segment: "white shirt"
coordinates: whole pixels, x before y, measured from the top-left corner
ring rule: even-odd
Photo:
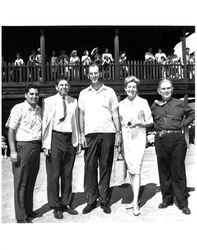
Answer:
[[[131,101],[127,98],[126,98],[119,103],[119,109],[121,126],[123,127],[127,127],[128,122],[131,122],[131,124],[141,121],[142,122],[153,123],[153,121],[150,108],[146,99],[142,98],[137,95],[134,99],[135,100]]]
[[[31,107],[29,103],[26,101],[22,102],[24,103],[17,104],[13,107],[10,113],[10,115],[7,122],[5,126],[14,129],[16,134],[16,141],[24,141],[41,140],[41,109],[37,104],[35,109]]]
[[[90,86],[80,92],[79,97],[78,104],[80,109],[85,112],[85,134],[94,133],[114,133],[116,132],[114,124],[112,118],[112,111],[114,111],[118,106],[118,101],[115,93],[113,89],[103,84],[101,88],[97,91],[92,88],[92,86]]]
[[[155,56],[156,61],[159,63],[163,62],[162,61],[161,57],[164,57],[166,60],[166,56],[165,53],[156,53]]]
[[[75,113],[75,111],[77,107],[77,100],[75,99],[76,100],[72,103],[68,103],[68,99],[67,95],[65,98],[66,108],[67,114],[65,120],[61,122],[59,121],[63,116],[64,113],[63,108],[63,99],[61,95],[57,94],[57,102],[56,104],[58,108],[56,109],[55,114],[53,118],[53,130],[55,130],[61,132],[72,132],[72,123],[71,121],[72,117]]]

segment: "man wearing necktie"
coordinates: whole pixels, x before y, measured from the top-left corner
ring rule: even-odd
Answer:
[[[47,188],[48,204],[51,209],[54,209],[54,217],[57,219],[63,219],[63,212],[67,212],[74,215],[78,212],[71,207],[72,183],[72,174],[76,153],[76,148],[78,145],[78,115],[77,100],[67,95],[69,94],[70,84],[67,77],[61,76],[57,81],[55,86],[57,93],[56,95],[44,99],[43,108],[43,120],[42,141],[42,145],[46,159],[47,181]],[[60,185],[61,187],[61,194],[59,198]]]

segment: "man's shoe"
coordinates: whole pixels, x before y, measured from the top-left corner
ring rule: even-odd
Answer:
[[[111,209],[110,206],[105,204],[101,203],[100,207],[102,208],[104,213],[109,214],[111,213]]]
[[[33,223],[29,218],[25,218],[27,219],[17,220],[17,223]]]
[[[63,214],[61,208],[57,208],[55,209],[54,210],[54,218],[59,219],[63,219]]]
[[[187,207],[183,207],[182,210],[182,212],[186,215],[187,215],[191,214],[191,210]]]
[[[33,219],[44,216],[40,213],[33,212],[29,214],[28,217]]]
[[[167,208],[169,206],[173,205],[173,202],[168,203],[164,202],[163,202],[159,204],[158,208],[162,209],[163,208]]]
[[[82,213],[85,214],[89,213],[90,212],[94,209],[96,208],[96,204],[87,204],[85,208],[83,209]]]
[[[62,206],[62,212],[67,212],[72,215],[77,215],[78,214],[77,210],[74,209],[69,206]]]

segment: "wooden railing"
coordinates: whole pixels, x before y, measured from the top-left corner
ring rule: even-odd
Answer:
[[[119,71],[120,79],[124,79],[127,75],[133,75],[137,77],[141,80],[155,80],[168,77],[174,79],[183,79],[183,64],[166,64],[164,65],[156,63],[146,63],[143,61],[128,61],[127,64],[119,65]],[[18,67],[11,63],[4,63],[2,66],[2,82],[33,82],[42,81],[43,77],[41,74],[41,66],[30,66],[32,67],[26,65]],[[81,65],[76,66],[66,65],[51,66],[48,62],[45,67],[45,76],[44,78],[46,82],[55,81],[60,74],[69,74],[70,80],[79,81],[87,80],[87,76],[88,68]],[[107,68],[103,68],[101,65],[102,79],[107,80],[115,80],[115,64],[110,64]],[[195,64],[187,64],[187,79],[194,80],[195,76]]]

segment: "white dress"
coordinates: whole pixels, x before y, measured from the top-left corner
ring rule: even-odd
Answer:
[[[141,170],[142,163],[144,155],[146,143],[146,128],[137,126],[134,128],[129,128],[127,124],[129,122],[132,124],[141,121],[141,122],[152,123],[153,121],[150,108],[148,104],[147,100],[142,98],[137,95],[132,102],[127,97],[119,103],[119,107],[120,119],[122,128],[123,144],[123,151],[124,159],[126,163],[128,170],[130,174],[140,174]]]

